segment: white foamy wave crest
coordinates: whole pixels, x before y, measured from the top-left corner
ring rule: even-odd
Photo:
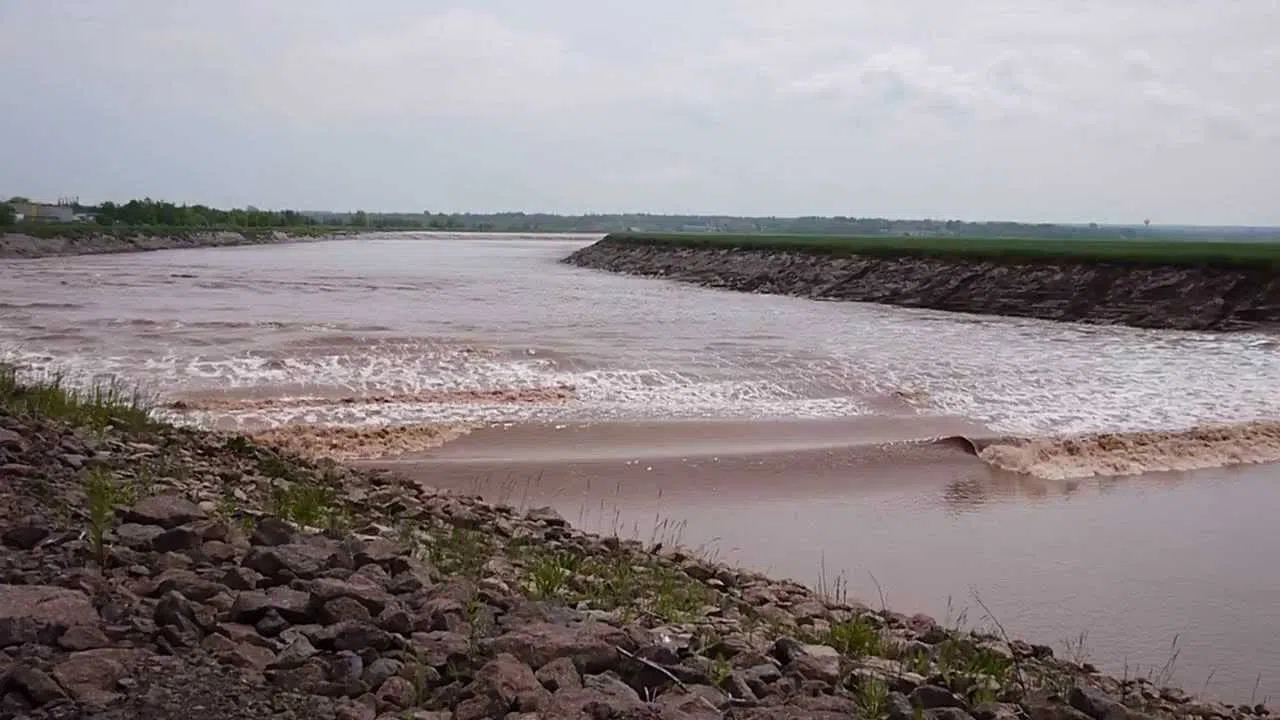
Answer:
[[[1069,436],[972,440],[965,438],[952,438],[941,442],[961,440],[982,460],[1001,469],[1051,480],[1106,476],[1136,475],[1153,472],[1181,471],[1280,461],[1280,421],[1261,420],[1243,423],[1202,425],[1180,430],[1084,434]]]

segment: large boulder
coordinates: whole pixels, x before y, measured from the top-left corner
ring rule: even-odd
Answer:
[[[0,648],[32,642],[52,644],[69,628],[81,625],[97,625],[100,621],[99,614],[85,593],[60,587],[31,585],[0,585]]]
[[[146,497],[124,512],[124,517],[127,522],[149,525],[155,525],[168,529],[206,518],[206,514],[187,498],[175,494],[163,494]]]
[[[625,631],[605,624],[591,622],[569,625],[558,625],[546,623],[536,623],[521,627],[485,643],[487,651],[495,654],[508,653],[536,670],[559,658],[566,657],[572,660],[581,673],[599,673],[616,667],[620,661],[619,647],[633,645],[632,640]]]

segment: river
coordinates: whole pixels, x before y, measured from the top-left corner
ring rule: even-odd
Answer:
[[[1268,558],[1280,557],[1278,466],[1266,464],[1113,478],[1039,479],[998,470],[951,447],[892,443],[979,431],[1020,436],[1187,428],[1204,423],[1280,419],[1280,342],[1266,334],[1223,335],[1074,325],[728,292],[567,267],[556,261],[596,237],[398,234],[313,243],[0,262],[0,352],[26,364],[67,368],[80,378],[112,373],[158,393],[186,422],[252,431],[292,424],[428,424],[476,427],[466,436],[393,463],[432,482],[523,504],[552,504],[571,520],[594,529],[681,540],[733,562],[808,581],[841,577],[859,600],[878,606],[881,590],[892,608],[981,624],[987,607],[1010,632],[1064,649],[1086,633],[1090,660],[1116,674],[1164,673],[1190,690],[1241,702],[1280,694],[1280,579]]]

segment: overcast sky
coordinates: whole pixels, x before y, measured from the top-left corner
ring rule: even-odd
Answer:
[[[1280,3],[1275,0],[540,0],[449,2],[427,0],[0,0],[0,195],[79,195],[84,202],[142,196],[228,206],[429,211],[632,211],[796,215],[802,214],[1064,221],[1280,224]]]

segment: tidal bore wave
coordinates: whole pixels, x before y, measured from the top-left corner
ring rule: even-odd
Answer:
[[[993,438],[951,436],[934,440],[935,444],[956,446],[1000,469],[1052,480],[1105,476],[1135,475],[1152,472],[1182,471],[1247,464],[1280,462],[1280,421],[1264,420],[1229,424],[1206,424],[1178,430],[1083,434],[1063,437]]]

